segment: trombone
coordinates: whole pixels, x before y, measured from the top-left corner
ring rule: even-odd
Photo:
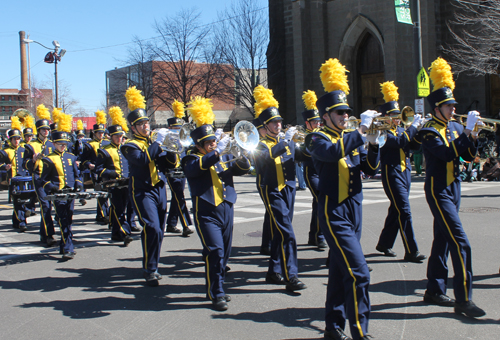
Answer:
[[[496,119],[486,118],[479,117],[478,123],[480,121],[484,124],[480,125],[476,124],[474,128],[474,131],[478,131],[480,129],[489,131],[494,132],[496,132],[497,128],[497,124],[500,124],[500,120]],[[468,115],[457,114],[455,114],[452,116],[457,117],[457,121],[464,126],[468,125],[467,124],[466,122],[467,116]]]

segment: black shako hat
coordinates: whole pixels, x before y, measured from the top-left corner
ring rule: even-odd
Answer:
[[[139,108],[130,112],[127,117],[127,121],[133,126],[134,125],[138,122],[144,120],[148,120],[149,122],[149,119],[145,110],[146,109]]]
[[[200,144],[205,141],[210,140],[216,139],[213,126],[209,124],[205,124],[193,130],[190,134],[191,138],[192,138],[194,143],[196,144]]]
[[[321,116],[326,113],[333,109],[338,110],[345,110],[352,111],[347,102],[347,98],[345,92],[341,90],[337,90],[327,93],[322,96],[317,100],[316,104],[318,111]]]
[[[435,107],[437,107],[443,104],[458,104],[453,95],[453,94],[452,90],[448,87],[444,87],[436,90],[430,93],[427,97],[427,99],[433,111]]]

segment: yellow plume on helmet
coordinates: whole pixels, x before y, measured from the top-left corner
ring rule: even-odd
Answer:
[[[77,122],[77,130],[83,130],[83,124],[82,120],[79,119]]]
[[[253,91],[253,95],[256,102],[254,105],[255,118],[258,118],[263,111],[270,107],[274,107],[278,108],[280,103],[274,98],[272,89],[265,89],[262,85],[258,85]]]
[[[34,134],[36,129],[35,122],[33,116],[29,115],[25,117],[25,119],[24,124],[25,128],[29,128],[33,129]]]
[[[18,117],[16,116],[11,116],[11,128],[12,130],[16,129],[22,131],[22,126],[20,121]]]
[[[455,83],[453,79],[453,75],[451,71],[451,67],[446,60],[439,57],[431,64],[429,68],[430,72],[429,76],[431,79],[434,86],[433,91],[435,91],[441,88],[446,87],[450,88],[453,91],[455,87]]]
[[[54,123],[58,123],[60,117],[63,113],[61,109],[59,108],[54,108],[52,111],[52,122]]]
[[[58,116],[57,127],[57,131],[70,133],[72,130],[72,121],[73,117],[71,115],[62,113]]]
[[[304,102],[305,106],[307,110],[317,110],[316,101],[317,103],[317,96],[315,92],[311,90],[307,90],[309,91],[304,91],[302,98]]]
[[[139,108],[145,109],[146,108],[145,99],[140,90],[139,90],[134,86],[128,88],[125,94],[125,97],[127,101],[128,107],[130,111],[133,111]]]
[[[46,108],[44,104],[39,104],[41,105],[38,105],[36,110],[36,114],[39,120],[46,119],[46,120],[50,120],[50,113],[48,109]]]
[[[215,115],[212,110],[213,105],[211,99],[200,97],[202,96],[197,96],[189,102],[187,110],[192,119],[195,123],[197,127],[208,124],[212,125],[215,119]]]
[[[394,83],[394,81],[387,81],[385,82],[380,84],[381,86],[381,91],[384,96],[384,100],[385,102],[398,101],[399,97],[398,88]]]
[[[123,131],[128,132],[129,130],[127,124],[127,122],[123,116],[123,112],[121,108],[117,106],[112,106],[108,111],[109,116],[110,116],[112,121],[112,125],[119,125],[122,127]]]
[[[345,67],[336,58],[334,59],[331,58],[326,61],[322,65],[320,69],[321,73],[320,77],[324,88],[327,93],[338,90],[342,90],[347,96],[349,93],[349,87],[346,72],[348,72]]]
[[[185,115],[185,108],[183,103],[176,100],[174,100],[174,101],[172,104],[173,111],[174,113],[174,117],[179,118],[183,118]]]
[[[96,118],[96,124],[106,124],[106,114],[103,110],[99,110],[95,112]]]

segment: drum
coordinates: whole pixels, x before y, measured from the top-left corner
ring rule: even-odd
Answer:
[[[28,202],[31,198],[35,196],[35,191],[33,183],[32,177],[28,176],[16,176],[11,179],[12,192],[11,193],[13,197],[24,203]]]

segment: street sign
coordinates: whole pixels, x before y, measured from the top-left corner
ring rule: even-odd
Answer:
[[[425,111],[424,102],[424,98],[418,98],[420,99],[415,99],[415,113],[419,114],[424,115],[424,109]]]
[[[410,0],[395,0],[395,7],[397,19],[398,22],[413,25],[410,8]]]
[[[427,97],[430,93],[430,84],[429,77],[427,73],[423,67],[422,67],[417,77],[417,96],[420,97]]]

